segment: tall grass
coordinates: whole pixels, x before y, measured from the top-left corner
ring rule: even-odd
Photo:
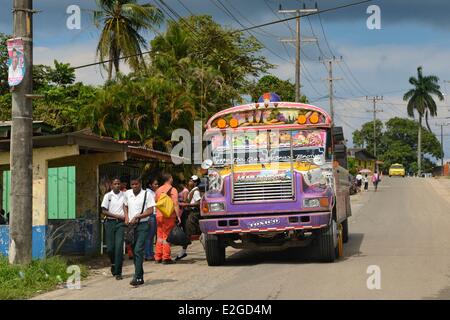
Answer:
[[[68,262],[60,257],[53,257],[42,260],[34,260],[31,264],[24,266],[14,265],[10,265],[7,258],[0,256],[0,300],[13,299],[23,299],[31,297],[34,295],[54,289],[59,285],[64,285],[70,275],[67,272]],[[84,266],[80,266],[82,278],[87,276],[87,270]]]

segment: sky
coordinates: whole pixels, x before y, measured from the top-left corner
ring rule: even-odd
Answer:
[[[450,79],[450,20],[448,16],[450,0],[375,0],[368,3],[301,18],[301,34],[303,38],[317,37],[317,43],[302,43],[302,92],[314,104],[329,111],[327,73],[325,65],[319,61],[319,57],[330,58],[334,56],[343,60],[333,64],[333,76],[342,79],[334,81],[335,110],[335,122],[344,127],[345,134],[351,144],[351,133],[365,122],[372,120],[372,103],[366,100],[366,96],[383,96],[383,100],[378,102],[377,107],[381,111],[376,115],[384,122],[395,116],[406,117],[406,106],[402,99],[403,94],[411,87],[408,82],[409,76],[416,76],[418,66],[423,66],[424,74],[433,74],[439,77],[441,88],[446,97],[445,101],[438,103],[438,116],[430,121],[431,129],[439,135],[440,129],[436,124],[450,122],[450,83],[444,82]],[[54,59],[76,66],[96,61],[95,51],[100,32],[92,22],[92,12],[96,7],[96,0],[34,0],[34,8],[41,11],[34,16],[34,64],[52,64]],[[218,22],[227,27],[240,28],[277,20],[289,16],[278,13],[279,4],[284,9],[313,8],[316,2],[320,11],[360,0],[245,0],[165,0],[166,4],[182,16],[193,14],[209,14]],[[295,30],[295,21],[276,24],[250,32],[267,48],[260,52],[277,67],[269,71],[283,79],[295,80],[294,69],[295,48],[289,44],[282,44],[279,39],[292,37]],[[92,84],[101,84],[106,74],[98,66],[77,70],[77,81]],[[0,32],[12,33],[12,0],[0,0]],[[81,9],[81,30],[70,30],[65,26],[69,14],[65,12],[70,5],[78,5]],[[371,4],[380,7],[381,29],[368,29],[366,22],[370,16],[366,11]],[[450,159],[450,126],[444,128],[444,144],[445,158]],[[145,35],[149,41],[154,35],[149,33]],[[145,0],[140,2],[161,3],[153,0]],[[161,24],[160,32],[166,27]],[[229,11],[224,9],[222,3]]]

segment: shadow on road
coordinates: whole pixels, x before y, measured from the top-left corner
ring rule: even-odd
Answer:
[[[277,248],[270,249],[248,250],[242,250],[227,257],[225,266],[231,267],[238,266],[252,266],[266,263],[285,264],[316,263],[318,262],[317,249],[317,245],[313,243],[310,247],[281,249]],[[350,233],[348,243],[344,245],[344,256],[338,261],[344,261],[351,257],[358,256],[363,256],[360,250],[360,248],[365,234],[358,233]]]
[[[360,250],[362,242],[363,242],[364,234],[360,233],[351,233],[350,231],[349,236],[349,240],[344,246],[344,259],[346,259],[350,257],[361,257],[365,256]]]

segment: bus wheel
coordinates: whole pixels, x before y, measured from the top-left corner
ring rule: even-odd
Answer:
[[[221,238],[217,235],[206,234],[204,237],[205,241],[205,251],[207,263],[210,266],[219,266],[224,264],[225,260],[225,247]]]
[[[332,222],[329,226],[319,230],[318,236],[319,250],[319,257],[320,261],[325,262],[334,262],[336,258],[337,249],[337,243],[336,239],[337,235],[337,228],[336,223],[333,219]]]
[[[342,237],[343,243],[347,243],[349,238],[349,233],[348,222],[348,218],[342,222]]]

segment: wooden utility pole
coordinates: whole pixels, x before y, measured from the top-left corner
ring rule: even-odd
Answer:
[[[324,79],[322,79],[328,81],[329,87],[329,97],[330,115],[333,121],[335,120],[334,113],[334,81],[338,80],[342,80],[342,78],[334,78],[333,75],[333,63],[342,61],[342,57],[338,59],[337,60],[334,56],[332,59],[325,59],[319,58],[319,61],[323,61],[328,71],[328,78]]]
[[[314,38],[302,39],[300,31],[301,31],[300,19],[302,14],[306,14],[318,12],[318,8],[312,9],[306,9],[304,4],[304,9],[286,10],[282,10],[280,4],[279,13],[286,14],[295,14],[297,18],[296,19],[296,39],[281,39],[282,42],[291,42],[291,43],[295,42],[296,50],[295,75],[295,102],[300,102],[301,96],[301,42],[313,42],[318,40]]]
[[[10,197],[11,201],[10,214],[10,227],[9,262],[15,264],[27,264],[32,260],[32,143],[32,101],[26,96],[32,93],[32,69],[33,63],[32,59],[33,55],[32,49],[33,45],[32,34],[33,7],[32,0],[14,0],[13,5],[13,28],[14,38],[22,38],[24,46],[24,53],[25,74],[22,82],[18,85],[12,88],[12,121],[10,155],[11,183],[11,188]]]
[[[379,97],[379,96],[370,97],[366,96],[366,100],[370,100],[373,101],[373,110],[367,112],[373,112],[373,128],[374,148],[374,153],[375,159],[377,156],[377,149],[376,136],[377,138],[376,131],[376,121],[377,119],[376,114],[379,112],[383,112],[383,110],[377,109],[376,106],[377,101],[381,101],[383,100],[383,96]]]

